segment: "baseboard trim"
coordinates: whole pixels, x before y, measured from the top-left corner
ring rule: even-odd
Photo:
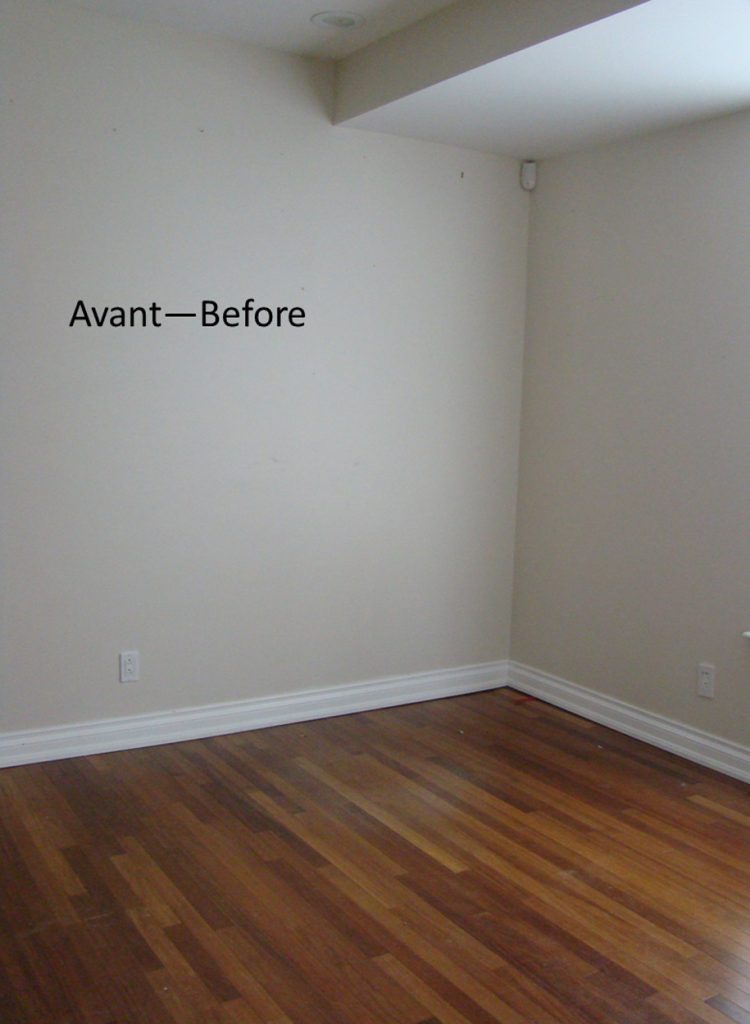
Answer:
[[[508,682],[511,687],[562,708],[705,766],[746,782],[750,782],[750,748],[721,738],[668,718],[604,695],[532,667],[511,661],[509,665]]]
[[[508,661],[481,664],[289,693],[282,695],[161,712],[0,734],[0,767],[5,767],[150,746],[232,733],[466,694],[506,686],[508,676]]]
[[[290,693],[282,695],[22,731],[0,733],[0,767],[4,767],[172,743],[419,702],[510,686],[530,695],[745,782],[750,782],[750,748],[721,738],[517,662],[501,661]]]

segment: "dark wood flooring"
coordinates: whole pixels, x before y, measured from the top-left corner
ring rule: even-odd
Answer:
[[[500,691],[207,740],[0,771],[0,1020],[5,1024],[519,1024],[726,1024],[750,1023],[750,788],[535,701]]]

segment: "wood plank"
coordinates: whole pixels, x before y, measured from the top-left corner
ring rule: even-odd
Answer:
[[[0,774],[0,1020],[9,1024],[509,1024],[750,1024],[750,788],[550,706],[503,690],[225,737],[4,770]]]

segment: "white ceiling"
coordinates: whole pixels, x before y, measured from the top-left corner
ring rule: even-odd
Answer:
[[[379,38],[408,25],[441,8],[448,6],[454,0],[77,0],[82,6],[123,16],[158,22],[189,30],[225,36],[281,51],[325,58],[341,58]],[[311,24],[312,14],[328,10],[343,10],[363,15],[367,20],[363,26],[347,30],[327,29]]]
[[[657,129],[691,122],[750,107],[750,0],[649,0],[637,6],[436,84],[347,121],[348,126],[425,139],[523,158],[542,158]],[[230,37],[286,52],[339,59],[448,5],[454,0],[78,0],[84,7]],[[320,28],[309,21],[313,13],[330,9],[351,11],[366,16],[366,25],[346,31]]]
[[[650,0],[650,2],[452,78],[346,122],[351,126],[427,139],[525,158],[541,158],[643,132],[689,122],[750,107],[750,0]]]

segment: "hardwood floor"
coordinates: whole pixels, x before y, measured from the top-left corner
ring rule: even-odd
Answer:
[[[750,788],[505,689],[500,691],[207,740],[0,771],[0,1019],[3,1024],[488,1024],[610,1024],[750,1024]]]

